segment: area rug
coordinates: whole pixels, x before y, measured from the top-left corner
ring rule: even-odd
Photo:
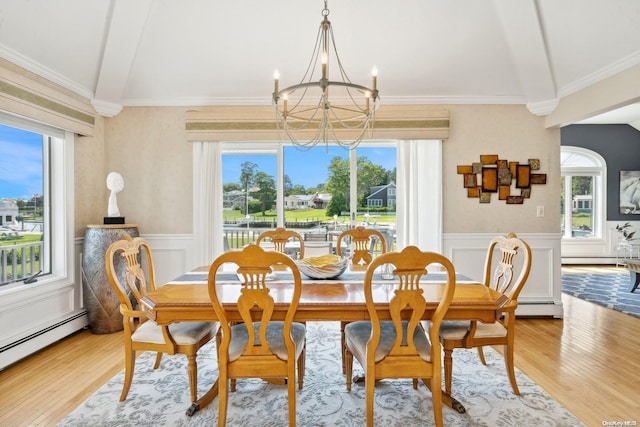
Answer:
[[[59,423],[59,427],[68,426],[142,427],[151,426],[211,426],[217,423],[217,400],[191,417],[184,415],[190,405],[185,356],[165,356],[159,370],[152,370],[154,354],[144,353],[138,358],[132,386],[126,402],[119,402],[124,372],[117,375]],[[486,348],[487,367],[479,363],[476,350],[454,350],[454,396],[463,403],[468,411],[462,415],[447,407],[443,408],[444,424],[450,426],[582,426],[581,422],[520,371],[515,371],[522,396],[514,395],[507,378],[502,357],[492,349]],[[297,426],[363,426],[365,422],[365,391],[363,386],[354,384],[350,393],[346,391],[344,377],[341,372],[339,322],[309,322],[307,334],[307,358],[304,388],[297,393]],[[260,380],[238,380],[237,391],[229,396],[227,426],[287,426],[287,399],[286,386],[271,385]],[[423,385],[413,391],[411,381],[385,380],[376,384],[375,399],[375,425],[383,427],[396,426],[434,426],[430,391]],[[199,395],[208,389],[216,375],[215,348],[212,343],[201,349],[198,359]],[[355,363],[354,372],[360,367]]]
[[[627,270],[618,272],[578,273],[562,273],[562,292],[593,303],[636,317],[640,318],[640,287],[633,292],[629,292],[630,284],[630,274]]]

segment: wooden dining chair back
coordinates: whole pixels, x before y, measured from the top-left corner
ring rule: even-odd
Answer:
[[[344,249],[348,247],[352,269],[364,269],[373,261],[372,250],[376,238],[380,242],[382,254],[386,253],[387,246],[383,235],[379,231],[361,226],[345,230],[338,237],[336,244],[336,254],[340,256],[344,255]],[[344,355],[345,350],[344,333],[345,326],[349,322],[341,321],[341,342],[343,358],[342,359],[342,364],[343,374],[346,370],[346,365]]]
[[[353,266],[365,266],[370,264],[373,258],[371,253],[372,239],[379,239],[381,246],[381,252],[386,254],[386,244],[384,236],[379,231],[361,226],[357,227],[343,231],[338,237],[336,244],[336,254],[342,256],[343,251],[342,242],[344,240],[348,242],[352,248],[350,254]]]
[[[443,425],[441,378],[441,348],[438,336],[439,327],[453,297],[455,286],[455,270],[451,262],[443,255],[433,252],[424,252],[414,246],[409,246],[400,252],[390,252],[379,256],[372,261],[367,270],[364,281],[365,299],[370,321],[357,321],[349,323],[345,329],[346,350],[345,355],[347,390],[351,389],[353,366],[353,357],[357,359],[364,371],[366,394],[366,426],[373,427],[375,381],[390,378],[410,378],[414,380],[413,385],[417,389],[417,379],[421,379],[431,390],[435,423],[438,427]],[[425,331],[421,323],[426,311],[427,301],[419,280],[431,269],[441,271],[442,267],[446,273],[446,284],[438,296],[440,300],[432,315],[429,329]],[[395,278],[384,283],[372,283],[375,269],[389,263]],[[378,305],[388,302],[391,320],[381,320],[378,316]]]
[[[119,240],[112,243],[107,250],[105,257],[106,273],[112,288],[120,301],[120,312],[123,316],[125,363],[125,378],[120,400],[125,400],[129,391],[133,377],[137,351],[150,351],[157,352],[154,370],[159,367],[163,353],[172,354],[183,354],[187,356],[191,403],[197,400],[197,369],[196,356],[199,349],[212,339],[217,329],[217,324],[213,322],[184,322],[162,327],[147,319],[146,313],[141,309],[140,300],[149,292],[156,291],[152,251],[147,241],[140,237],[125,235]]]
[[[332,252],[332,241],[307,241],[305,244],[304,258],[308,258],[317,257],[333,253]]]
[[[303,237],[298,233],[292,230],[288,230],[282,227],[271,230],[267,230],[260,234],[256,240],[256,245],[259,245],[263,242],[271,242],[274,246],[274,250],[281,253],[288,254],[286,244],[291,241],[297,241],[299,244],[299,249],[297,252],[297,258],[301,259],[304,258],[304,252],[305,250]]]
[[[510,383],[515,394],[520,394],[515,377],[514,362],[515,312],[518,305],[518,297],[528,278],[531,267],[532,258],[530,246],[514,233],[510,233],[506,236],[498,236],[492,239],[486,255],[484,273],[484,284],[508,297],[508,301],[503,308],[501,318],[493,323],[484,323],[473,321],[458,322],[444,321],[440,331],[440,338],[444,349],[445,371],[445,391],[451,393],[453,354],[454,348],[477,348],[479,357],[482,363],[486,365],[482,347],[488,345],[500,345],[504,346],[503,354]]]
[[[301,275],[294,261],[286,255],[275,251],[266,251],[254,244],[250,244],[240,251],[226,253],[218,257],[210,267],[208,277],[208,288],[211,301],[217,317],[221,323],[221,337],[218,360],[219,370],[219,407],[218,426],[224,426],[226,421],[229,381],[239,378],[259,378],[286,379],[288,392],[289,426],[295,426],[296,412],[296,365],[298,372],[298,387],[302,388],[303,383],[305,352],[305,325],[293,321],[301,293]],[[228,300],[223,302],[221,296],[225,290],[225,284],[217,284],[216,278],[223,265],[228,263],[235,264],[235,270],[242,282],[236,303],[230,309]],[[290,269],[293,279],[293,289],[290,284],[274,283],[268,279],[275,265],[285,265]],[[288,297],[286,314],[284,320],[273,319],[275,304],[273,294],[277,292]],[[231,310],[240,317],[230,318]],[[282,287],[287,286],[286,293]]]

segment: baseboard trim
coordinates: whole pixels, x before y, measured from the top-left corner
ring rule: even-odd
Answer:
[[[0,371],[13,364],[39,350],[40,350],[73,333],[89,325],[85,310],[44,329],[6,345],[0,348]]]

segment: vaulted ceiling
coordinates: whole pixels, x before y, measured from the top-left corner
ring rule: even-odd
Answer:
[[[0,56],[92,100],[97,111],[104,116],[116,115],[123,106],[269,105],[271,98],[274,70],[279,69],[282,85],[296,84],[302,77],[312,53],[323,6],[323,0],[93,0],[3,0],[0,4]],[[328,5],[339,54],[351,81],[368,85],[373,65],[379,69],[378,86],[383,104],[445,104],[449,103],[502,104],[525,104],[533,114],[544,115],[552,112],[560,98],[640,63],[640,0],[331,0]],[[638,108],[630,116],[608,120],[640,125]]]

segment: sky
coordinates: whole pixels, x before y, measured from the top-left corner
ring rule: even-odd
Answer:
[[[42,135],[6,126],[0,124],[0,198],[18,198],[29,199],[35,194],[43,195],[42,144]]]
[[[328,167],[332,158],[337,156],[348,159],[349,151],[339,147],[316,146],[310,150],[303,151],[293,147],[285,147],[284,154],[285,169],[284,173],[289,176],[293,185],[301,185],[308,189],[327,182],[328,176]],[[240,183],[241,164],[246,161],[252,162],[259,165],[258,170],[263,171],[272,176],[276,177],[276,155],[223,155],[223,183]],[[382,147],[360,147],[356,149],[359,156],[366,156],[372,163],[381,165],[387,170],[393,170],[396,166],[396,148]]]

